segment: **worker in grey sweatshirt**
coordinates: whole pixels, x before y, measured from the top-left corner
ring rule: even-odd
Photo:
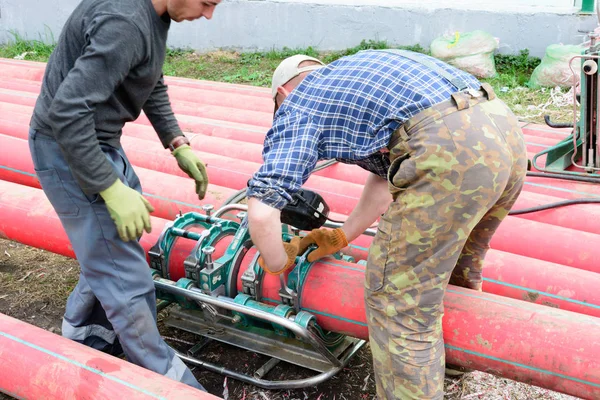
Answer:
[[[123,352],[129,361],[199,389],[203,389],[187,367],[161,337],[156,325],[156,297],[144,250],[138,241],[144,230],[151,232],[150,214],[154,209],[143,196],[140,183],[119,142],[124,123],[137,119],[143,109],[165,147],[170,149],[182,170],[195,180],[199,200],[204,197],[208,183],[205,167],[191,149],[173,114],[162,74],[168,32],[171,21],[194,20],[203,17],[210,19],[220,0],[82,0],[67,20],[54,51],[48,61],[41,89],[30,124],[29,145],[37,176],[45,193],[59,217],[81,266],[79,282],[68,299],[62,327],[62,335],[99,350],[116,355]]]

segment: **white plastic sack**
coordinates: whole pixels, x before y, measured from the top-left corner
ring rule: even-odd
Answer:
[[[488,78],[496,76],[497,72],[495,66],[494,53],[499,44],[498,40],[488,33],[483,31],[478,30],[464,33],[457,32],[437,38],[431,43],[430,50],[433,56],[473,75],[479,78]]]
[[[552,44],[547,47],[545,54],[540,64],[534,69],[528,85],[533,88],[546,87],[554,87],[559,86],[564,88],[578,85],[580,80],[580,72],[581,59],[575,59],[572,64],[573,72],[568,64],[573,56],[581,55],[583,48],[577,45],[572,45]]]

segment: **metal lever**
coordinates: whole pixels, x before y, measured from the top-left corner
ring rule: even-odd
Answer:
[[[294,290],[290,289],[287,285],[286,279],[282,273],[279,276],[281,288],[280,289],[279,294],[282,299],[283,303],[295,308],[296,308],[298,302],[297,299],[297,294]]]

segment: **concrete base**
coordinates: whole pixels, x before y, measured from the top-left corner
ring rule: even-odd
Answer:
[[[217,8],[213,19],[173,24],[168,46],[190,48],[200,51],[231,49],[248,51],[306,47],[310,46],[322,50],[337,50],[355,46],[363,39],[385,40],[394,45],[409,45],[418,44],[428,48],[433,39],[447,32],[485,30],[500,39],[500,53],[513,53],[529,48],[532,55],[543,56],[547,46],[554,43],[577,44],[584,40],[584,33],[598,26],[597,15],[580,15],[571,0],[515,0],[493,1],[457,0],[450,2],[439,0],[266,0],[225,0]],[[12,39],[11,31],[29,39],[40,39],[47,41],[57,38],[66,19],[79,0],[19,0],[0,0],[0,44]]]

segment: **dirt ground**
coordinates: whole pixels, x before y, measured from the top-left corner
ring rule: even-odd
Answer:
[[[79,269],[77,261],[0,238],[0,312],[58,334],[67,296],[77,282]],[[212,394],[231,400],[368,400],[376,398],[369,348],[367,344],[340,374],[314,388],[285,391],[267,391],[197,368],[192,369],[198,379]],[[481,399],[498,400],[575,399],[575,398],[479,372],[473,372],[459,379],[446,379],[446,398],[452,400]],[[225,345],[212,343],[202,352],[204,360],[227,366],[241,372],[253,372],[266,361],[265,357]],[[184,352],[199,338],[164,327],[160,321],[165,315],[163,311],[158,318],[161,332],[172,346]],[[266,377],[271,380],[296,378],[312,376],[310,372],[286,364],[278,366]],[[12,398],[0,393],[0,400]]]

